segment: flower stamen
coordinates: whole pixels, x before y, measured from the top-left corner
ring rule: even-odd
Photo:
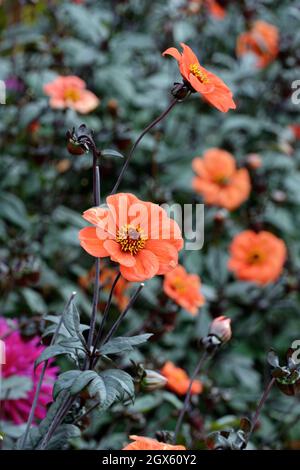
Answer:
[[[198,78],[200,82],[204,84],[208,84],[209,83],[209,79],[207,75],[204,71],[200,69],[200,66],[196,63],[189,65],[189,69],[192,74]]]
[[[145,247],[145,244],[148,238],[145,235],[143,229],[140,228],[140,226],[135,227],[129,224],[127,224],[117,231],[116,241],[120,244],[122,252],[128,252],[133,255],[136,255],[139,251]]]
[[[80,92],[76,89],[72,88],[68,88],[64,93],[64,99],[67,100],[74,102],[78,101],[80,98]]]

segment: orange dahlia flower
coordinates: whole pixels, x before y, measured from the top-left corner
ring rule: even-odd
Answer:
[[[290,129],[293,134],[294,138],[297,140],[299,140],[300,138],[300,125],[298,124],[293,124],[289,126]]]
[[[183,266],[178,265],[175,269],[165,275],[163,286],[164,292],[179,305],[193,315],[197,314],[198,310],[206,301],[200,291],[201,287],[201,282],[199,276],[195,274],[188,274]]]
[[[185,395],[189,389],[190,379],[187,374],[184,370],[180,368],[175,366],[171,361],[167,361],[161,370],[161,374],[167,378],[168,382],[166,386],[170,390],[174,392],[179,395]],[[200,394],[203,389],[202,383],[198,380],[194,380],[192,386],[191,390],[191,394]]]
[[[188,0],[186,11],[191,14],[198,14],[204,5],[207,7],[210,14],[217,19],[222,19],[225,17],[226,13],[225,9],[215,0]]]
[[[126,290],[128,289],[129,283],[121,276],[115,286],[113,294],[113,299],[117,306],[121,312],[125,308],[129,301],[129,297],[126,294]],[[100,280],[100,284],[103,291],[109,293],[111,290],[112,286],[117,274],[117,271],[106,266],[101,267]],[[80,276],[78,281],[80,286],[87,291],[93,284],[95,276],[95,265],[87,274]]]
[[[261,68],[265,67],[277,57],[279,49],[279,32],[277,27],[264,21],[259,21],[255,22],[251,30],[240,35],[237,42],[236,50],[238,56],[242,56],[248,53],[253,53],[256,57],[256,63],[257,67]]]
[[[166,212],[157,205],[150,202],[143,202],[133,195],[128,193],[120,193],[107,197],[107,207],[94,207],[84,212],[83,218],[92,223],[94,227],[86,227],[79,232],[80,245],[90,254],[96,257],[110,257],[112,261],[119,263],[122,276],[129,281],[138,282],[151,278],[158,274],[165,274],[175,268],[178,262],[178,252],[183,248],[183,241],[179,227],[176,222],[168,217]]]
[[[226,10],[215,0],[206,0],[206,3],[209,11],[211,15],[220,20],[224,18],[226,14]]]
[[[50,98],[50,106],[55,109],[61,109],[70,108],[83,114],[87,114],[96,108],[99,104],[99,99],[90,91],[86,89],[86,82],[75,76],[60,76],[53,81],[45,85],[44,86],[44,91]]]
[[[185,447],[181,445],[173,445],[160,442],[154,439],[141,436],[132,435],[131,434],[130,439],[134,441],[123,448],[123,450],[176,450],[174,451],[181,450],[186,450],[186,447]]]
[[[256,233],[250,230],[246,230],[235,237],[230,248],[230,257],[228,265],[229,269],[234,272],[237,278],[241,280],[252,281],[262,285],[276,281],[282,272],[287,255],[286,247],[283,241],[267,231],[263,231]]]
[[[221,79],[201,66],[198,59],[190,47],[183,43],[181,43],[183,50],[182,54],[174,47],[169,48],[161,55],[170,55],[178,61],[180,72],[186,84],[188,84],[193,91],[197,92],[208,102],[222,112],[226,112],[230,109],[235,109],[236,107],[232,97],[233,96],[231,91]]]
[[[213,148],[208,150],[204,153],[203,158],[198,157],[194,159],[192,165],[194,170],[197,175],[193,180],[192,185],[194,190],[203,196],[205,204],[216,205],[227,209],[231,211],[240,206],[249,196],[251,189],[250,177],[247,169],[237,169],[234,157],[229,153],[221,149]]]

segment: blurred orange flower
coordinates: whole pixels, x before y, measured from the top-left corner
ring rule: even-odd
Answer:
[[[83,114],[87,114],[96,108],[100,102],[96,95],[86,89],[86,82],[75,76],[61,76],[44,86],[44,91],[50,98],[50,106],[55,109],[61,109],[70,108]]]
[[[298,140],[300,139],[300,125],[298,124],[291,124],[289,127],[291,131],[292,132],[295,139]]]
[[[234,272],[238,279],[248,281],[253,281],[262,285],[276,281],[282,272],[287,255],[286,247],[283,241],[275,236],[271,233],[266,231],[262,231],[258,233],[250,230],[246,230],[236,236],[233,241],[230,248],[230,257],[228,265],[229,269]]]
[[[115,284],[113,299],[121,312],[129,302],[129,298],[126,294],[126,290],[128,289],[129,283],[121,276],[116,285]],[[101,267],[100,280],[101,287],[104,292],[110,292],[114,281],[117,275],[117,271],[106,266]],[[91,270],[86,274],[80,277],[78,281],[80,286],[87,291],[93,284],[95,276],[95,266],[93,266]]]
[[[196,56],[190,47],[183,43],[181,43],[183,50],[182,54],[174,47],[169,48],[161,55],[170,55],[178,61],[180,72],[184,80],[190,87],[194,91],[200,93],[203,99],[205,100],[222,112],[226,112],[230,109],[235,109],[236,107],[231,90],[227,86],[221,79],[201,66]]]
[[[226,13],[225,9],[219,4],[217,0],[206,0],[206,3],[210,13],[213,16],[217,19],[222,19],[225,17]]]
[[[193,315],[197,315],[198,309],[206,302],[200,291],[201,287],[201,282],[199,276],[195,274],[188,274],[183,266],[178,265],[175,269],[165,275],[163,286],[164,292],[179,305]]]
[[[84,212],[83,217],[95,226],[87,227],[78,232],[81,245],[90,255],[97,257],[110,257],[112,261],[119,263],[122,276],[128,281],[140,282],[158,275],[166,274],[177,266],[178,260],[178,252],[183,246],[183,241],[178,224],[167,216],[167,212],[157,205],[150,202],[142,201],[132,194],[126,193],[120,193],[107,197],[107,207],[94,207]]]
[[[253,53],[256,57],[256,61],[257,67],[261,68],[265,67],[277,57],[279,49],[279,32],[277,27],[264,21],[259,20],[254,23],[250,31],[241,34],[237,41],[236,51],[238,56],[242,56],[248,53]]]
[[[219,4],[217,0],[188,0],[187,11],[187,12],[191,14],[195,14],[199,13],[203,6],[207,6],[209,13],[217,19],[222,19],[225,17],[226,13],[225,9]]]
[[[180,368],[175,366],[171,361],[167,361],[161,370],[161,374],[167,378],[168,382],[166,386],[170,390],[174,392],[179,395],[185,395],[189,389],[190,379],[187,374],[184,370]],[[191,390],[191,394],[198,394],[202,393],[203,389],[202,383],[198,380],[194,380],[192,386]]]
[[[173,451],[180,450],[186,450],[185,446],[179,445],[173,445],[160,442],[154,439],[141,436],[132,435],[131,434],[130,439],[134,441],[123,448],[123,450],[175,450]]]
[[[221,149],[213,148],[208,150],[204,153],[203,158],[197,157],[193,160],[192,166],[197,175],[193,180],[192,185],[194,190],[203,196],[205,204],[216,205],[227,209],[231,211],[240,206],[249,196],[251,189],[250,177],[247,169],[237,169],[234,157],[229,153]]]

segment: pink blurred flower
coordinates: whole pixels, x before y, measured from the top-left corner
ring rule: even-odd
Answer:
[[[83,114],[87,114],[93,110],[99,105],[100,101],[94,93],[86,89],[86,83],[78,77],[74,76],[61,76],[44,86],[44,91],[50,98],[50,106],[55,109],[61,109],[70,108]]]
[[[2,367],[2,375],[4,379],[13,376],[17,376],[31,379],[33,383],[33,388],[28,392],[26,397],[18,399],[4,399],[1,403],[1,413],[4,420],[11,421],[17,424],[21,424],[27,421],[34,395],[35,390],[41,373],[42,365],[39,366],[34,373],[34,363],[37,358],[45,348],[45,346],[40,345],[40,337],[37,336],[27,342],[21,337],[20,332],[10,327],[4,318],[0,318],[0,338],[5,342],[6,352],[6,362]],[[52,401],[52,388],[58,372],[58,368],[54,366],[50,362],[46,370],[35,414],[35,418],[42,419],[46,416],[46,405]],[[14,325],[17,326],[16,320]]]

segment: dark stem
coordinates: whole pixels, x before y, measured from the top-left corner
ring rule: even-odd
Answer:
[[[116,183],[111,193],[112,195],[116,193],[121,182],[125,172],[129,164],[135,150],[142,139],[152,128],[162,120],[165,118],[175,105],[179,102],[178,99],[174,98],[169,105],[166,110],[146,127],[139,136],[138,138],[131,149],[129,154],[127,158],[126,159],[121,171]]]
[[[23,438],[21,442],[21,450],[25,447],[29,432],[33,421],[38,400],[44,377],[49,361],[48,360],[44,362],[35,393],[33,401],[28,419],[25,432]],[[76,292],[73,292],[65,307],[52,338],[50,344],[51,347],[55,342],[58,336],[62,323],[64,314],[68,309],[76,294]]]
[[[104,328],[109,312],[113,296],[114,290],[121,276],[121,275],[120,271],[116,276],[112,285],[107,303],[106,304],[102,319],[101,324],[94,343],[94,347],[93,351],[92,356],[94,356],[97,346],[99,343],[102,337]]]
[[[272,378],[265,389],[257,407],[256,411],[251,423],[251,429],[248,435],[247,436],[247,441],[246,439],[247,444],[248,444],[250,437],[253,432],[258,421],[259,416],[262,409],[276,380],[273,376]]]
[[[89,333],[87,343],[87,347],[89,352],[91,351],[91,347],[93,343],[94,336],[96,323],[96,319],[99,299],[100,289],[100,258],[96,258],[95,265],[95,276],[93,297],[93,301]],[[95,180],[94,195],[95,204],[100,206],[100,171],[99,166],[96,165],[93,169],[94,176]],[[86,369],[88,365],[88,358],[85,359],[84,369]],[[94,160],[95,161],[97,153],[93,152]]]
[[[62,405],[60,409],[54,418],[50,426],[49,427],[47,432],[43,438],[41,443],[39,447],[40,450],[44,450],[55,431],[60,424],[71,407],[76,398],[77,397],[71,396],[70,395]]]
[[[95,277],[93,298],[93,302],[87,346],[88,351],[90,352],[93,341],[95,329],[100,287],[100,258],[97,258],[95,264]],[[100,153],[97,149],[94,141],[89,136],[86,141],[93,154],[93,200],[95,205],[99,206],[101,202],[100,168],[97,164]],[[76,396],[68,396],[53,420],[39,447],[41,450],[45,449],[54,432],[61,423],[76,399]],[[89,358],[87,355],[84,362],[83,369],[86,370],[89,366]]]
[[[74,425],[76,424],[84,418],[91,412],[95,409],[100,405],[101,401],[99,400],[93,405],[85,412],[81,415],[76,418],[73,423]]]
[[[95,278],[94,285],[93,302],[89,333],[87,343],[87,347],[90,352],[91,348],[93,342],[96,320],[97,311],[99,298],[100,280],[100,260],[101,259],[97,258],[95,264]]]
[[[176,444],[178,435],[183,421],[184,417],[189,405],[191,395],[191,391],[193,383],[195,379],[199,373],[204,364],[208,358],[209,357],[208,352],[204,351],[192,375],[187,392],[186,396],[184,401],[183,408],[182,408],[177,421],[174,433],[173,443]]]
[[[127,313],[133,305],[135,303],[136,299],[143,288],[145,284],[141,283],[139,287],[137,289],[135,293],[130,300],[126,307],[120,315],[102,342],[102,344],[104,344],[108,342],[114,334],[123,320]]]

